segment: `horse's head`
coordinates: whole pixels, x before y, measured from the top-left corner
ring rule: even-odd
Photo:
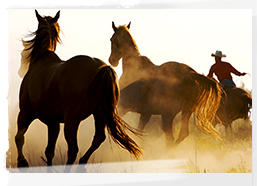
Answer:
[[[233,93],[234,93],[234,100],[230,100],[235,102],[233,103],[236,104],[236,101],[239,105],[239,109],[240,108],[237,114],[238,114],[238,118],[241,118],[246,120],[250,119],[250,110],[252,107],[252,98],[250,94],[248,92],[241,88],[235,88]],[[239,99],[236,99],[237,98]]]
[[[59,10],[55,16],[56,17],[47,16],[43,16],[43,17],[35,10],[36,15],[38,22],[38,29],[34,32],[33,32],[28,36],[35,36],[30,40],[26,41],[25,40],[23,44],[24,46],[27,51],[31,50],[31,51],[28,55],[29,63],[33,63],[36,58],[42,58],[41,53],[42,55],[45,50],[55,51],[57,43],[58,42],[60,42],[59,33],[60,33],[60,29],[59,25],[57,21],[58,21],[60,15],[60,11]],[[26,46],[30,46],[27,49],[26,48]]]
[[[60,28],[58,22],[57,22],[60,16],[60,11],[57,12],[55,16],[56,17],[47,16],[43,16],[43,17],[39,14],[37,10],[35,10],[37,19],[38,21],[38,31],[35,32],[39,32],[40,29],[42,32],[46,32],[44,34],[45,37],[47,37],[48,42],[51,42],[48,44],[49,46],[48,50],[55,51],[57,43],[58,42],[60,41],[59,35],[60,31]]]
[[[245,119],[250,119],[251,113],[250,109],[252,109],[252,99],[250,95],[251,94],[246,93],[248,94],[244,94],[242,99],[243,101],[243,105],[244,105],[243,107],[245,111],[243,111],[244,116],[242,117]]]
[[[39,24],[43,22],[49,22],[47,23],[52,24],[57,23],[58,20],[60,16],[60,11],[57,12],[54,18],[50,16],[43,16],[43,17],[39,14],[37,10],[35,10],[36,16],[39,23]]]
[[[250,110],[252,107],[252,98],[250,94],[246,91],[241,88],[235,87],[231,88],[229,88],[225,89],[226,95],[226,99],[225,97],[226,102],[224,106],[225,110],[226,113],[229,121],[231,122],[237,119],[241,118],[246,120],[250,119]]]
[[[119,64],[119,60],[123,57],[125,57],[126,53],[127,53],[130,46],[138,48],[137,47],[135,43],[135,42],[129,32],[130,24],[132,23],[129,23],[126,27],[125,25],[117,27],[115,25],[113,21],[112,23],[112,27],[114,31],[114,33],[110,40],[111,40],[111,53],[109,59],[109,61],[111,65],[116,66]]]

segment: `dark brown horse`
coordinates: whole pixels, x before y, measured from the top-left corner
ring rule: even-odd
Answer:
[[[124,114],[129,111],[137,112],[141,114],[138,128],[143,130],[150,118],[152,114],[160,114],[162,117],[162,126],[165,133],[168,146],[174,143],[174,138],[172,132],[172,122],[177,113],[182,111],[182,126],[179,137],[174,144],[177,145],[189,135],[189,119],[193,111],[198,122],[196,122],[199,129],[218,137],[219,135],[218,131],[213,127],[212,123],[219,105],[221,96],[221,91],[217,82],[197,73],[191,68],[185,64],[174,62],[168,62],[158,66],[152,63],[147,57],[143,56],[139,53],[138,48],[129,31],[130,24],[127,26],[122,26],[116,27],[114,23],[112,23],[114,33],[111,39],[111,53],[109,61],[112,65],[117,66],[120,59],[122,58],[122,65],[123,73],[119,82],[121,89],[121,97],[119,105],[120,113]]]
[[[29,64],[29,68],[22,82],[20,89],[20,111],[18,117],[18,128],[15,140],[18,152],[18,167],[28,167],[28,163],[23,154],[22,150],[24,142],[24,136],[31,122],[37,118],[48,126],[48,144],[45,151],[48,165],[52,165],[56,141],[59,133],[60,123],[65,123],[64,132],[68,147],[68,158],[67,165],[74,163],[78,152],[77,137],[78,128],[81,121],[93,114],[95,122],[95,133],[93,141],[89,149],[79,161],[80,164],[86,164],[92,153],[99,147],[106,137],[105,132],[106,127],[112,138],[118,145],[127,150],[136,157],[140,156],[141,151],[137,144],[125,133],[127,129],[136,134],[134,129],[121,120],[117,114],[116,107],[119,97],[119,93],[115,71],[101,60],[87,56],[76,56],[66,61],[62,61],[54,52],[59,39],[59,33],[60,29],[57,22],[59,17],[60,10],[53,19],[49,16],[41,17],[36,10],[36,15],[38,22],[38,28],[33,34],[34,38],[30,41],[26,41],[26,46],[32,46],[26,50],[31,50],[28,57]],[[66,166],[65,172],[70,172],[70,166]]]
[[[178,84],[171,83],[156,78],[152,79],[141,79],[134,82],[121,90],[121,97],[118,105],[120,116],[125,115],[128,111],[136,112],[141,114],[140,122],[138,128],[142,130],[144,129],[152,115],[162,115],[162,128],[166,136],[167,144],[173,144],[174,138],[172,128],[173,119],[181,110],[192,109],[194,112],[193,102],[197,99],[199,90],[196,87],[194,78],[185,79],[185,81]],[[222,100],[217,111],[217,116],[213,122],[213,125],[222,124],[228,129],[231,128],[231,123],[237,119],[241,118],[247,120],[249,119],[249,113],[252,103],[252,98],[245,90],[235,87],[224,88],[222,96]],[[176,145],[184,139],[179,137],[175,145]],[[192,91],[190,92],[184,92],[185,88]],[[183,121],[184,127],[189,128],[184,124],[189,124]],[[196,82],[202,83],[200,78]]]
[[[252,99],[250,94],[241,88],[233,87],[226,87],[224,88],[224,92],[222,95],[222,100],[219,108],[217,112],[217,117],[218,115],[219,120],[216,119],[214,122],[215,127],[218,124],[222,124],[224,125],[226,129],[230,129],[231,127],[232,122],[236,120],[241,118],[245,120],[249,120],[250,114],[249,115],[250,110],[252,107]]]

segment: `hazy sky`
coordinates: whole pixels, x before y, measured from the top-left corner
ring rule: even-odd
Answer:
[[[59,24],[62,31],[60,35],[63,44],[57,46],[56,52],[62,60],[66,60],[75,55],[83,54],[99,58],[108,63],[108,59],[110,54],[110,39],[113,33],[111,22],[114,21],[117,26],[121,24],[128,24],[131,20],[131,26],[130,31],[139,48],[140,53],[150,58],[156,64],[161,64],[168,61],[176,61],[184,63],[192,67],[199,73],[207,75],[210,67],[214,62],[214,58],[210,55],[217,50],[221,50],[228,57],[223,60],[229,62],[241,72],[246,72],[251,74],[252,48],[252,22],[250,10],[217,10],[213,9],[205,10],[200,10],[193,9],[189,10],[165,9],[143,9],[139,10],[127,9],[61,9]],[[11,80],[18,82],[17,71],[20,64],[20,53],[23,48],[20,39],[30,32],[37,30],[37,22],[34,9],[8,9],[9,57],[9,70]],[[234,80],[238,86],[242,82],[246,83],[247,88],[251,90],[251,79],[248,75],[241,78],[235,76]],[[52,9],[38,9],[39,14],[54,16],[58,10]],[[121,64],[115,69],[120,76],[121,73]]]

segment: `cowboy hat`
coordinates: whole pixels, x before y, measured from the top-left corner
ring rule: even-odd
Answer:
[[[214,57],[218,57],[223,58],[221,57],[226,57],[226,55],[222,54],[222,52],[217,50],[215,54],[212,53],[211,56]]]

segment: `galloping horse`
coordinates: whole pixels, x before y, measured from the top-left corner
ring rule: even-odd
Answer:
[[[166,140],[167,146],[176,146],[186,138],[189,134],[189,120],[192,113],[194,112],[197,120],[196,124],[199,129],[217,137],[219,136],[219,132],[213,127],[212,123],[219,105],[221,97],[221,91],[217,82],[197,73],[190,67],[184,64],[176,62],[168,62],[158,66],[154,64],[146,57],[140,54],[137,46],[130,33],[129,34],[130,23],[126,26],[122,26],[116,27],[112,21],[112,26],[114,33],[111,39],[111,54],[108,61],[114,66],[117,66],[120,59],[122,58],[122,64],[123,74],[122,74],[119,82],[121,90],[121,98],[119,104],[119,112],[122,115],[129,111],[141,113],[138,128],[142,130],[148,122],[152,114],[157,114],[162,116],[162,128],[166,136]],[[178,138],[174,143],[174,139],[172,131],[172,122],[177,113],[182,111],[182,127]]]
[[[54,18],[47,16],[41,17],[36,10],[36,15],[38,22],[38,29],[33,34],[34,38],[26,42],[25,46],[31,46],[24,50],[30,50],[28,58],[29,64],[29,68],[21,84],[19,102],[20,111],[18,117],[18,128],[15,140],[18,152],[18,160],[17,164],[19,168],[29,166],[27,161],[24,156],[22,150],[24,143],[24,136],[31,122],[37,118],[48,126],[48,144],[45,151],[48,165],[52,165],[52,160],[54,156],[54,150],[60,127],[60,123],[65,123],[64,132],[68,147],[68,156],[67,165],[74,163],[78,152],[77,137],[77,133],[80,122],[93,114],[95,122],[95,133],[93,141],[89,149],[79,161],[80,164],[86,164],[91,155],[101,144],[105,139],[105,127],[114,141],[121,147],[127,150],[137,158],[141,152],[140,148],[129,136],[126,132],[126,129],[136,134],[138,133],[127,124],[118,116],[116,108],[119,97],[119,91],[115,71],[101,60],[87,56],[76,56],[66,61],[62,61],[55,53],[56,45],[60,41],[59,36],[60,29],[58,23],[60,11],[56,14]],[[65,166],[65,172],[70,172],[70,166]]]
[[[224,94],[222,94],[222,98],[220,106],[217,112],[217,117],[218,115],[219,120],[216,119],[214,122],[214,126],[215,126],[220,123],[224,125],[227,130],[231,128],[231,125],[234,120],[241,118],[245,120],[249,120],[249,114],[250,110],[252,107],[252,100],[251,95],[241,88],[235,87],[225,87],[224,90]]]

